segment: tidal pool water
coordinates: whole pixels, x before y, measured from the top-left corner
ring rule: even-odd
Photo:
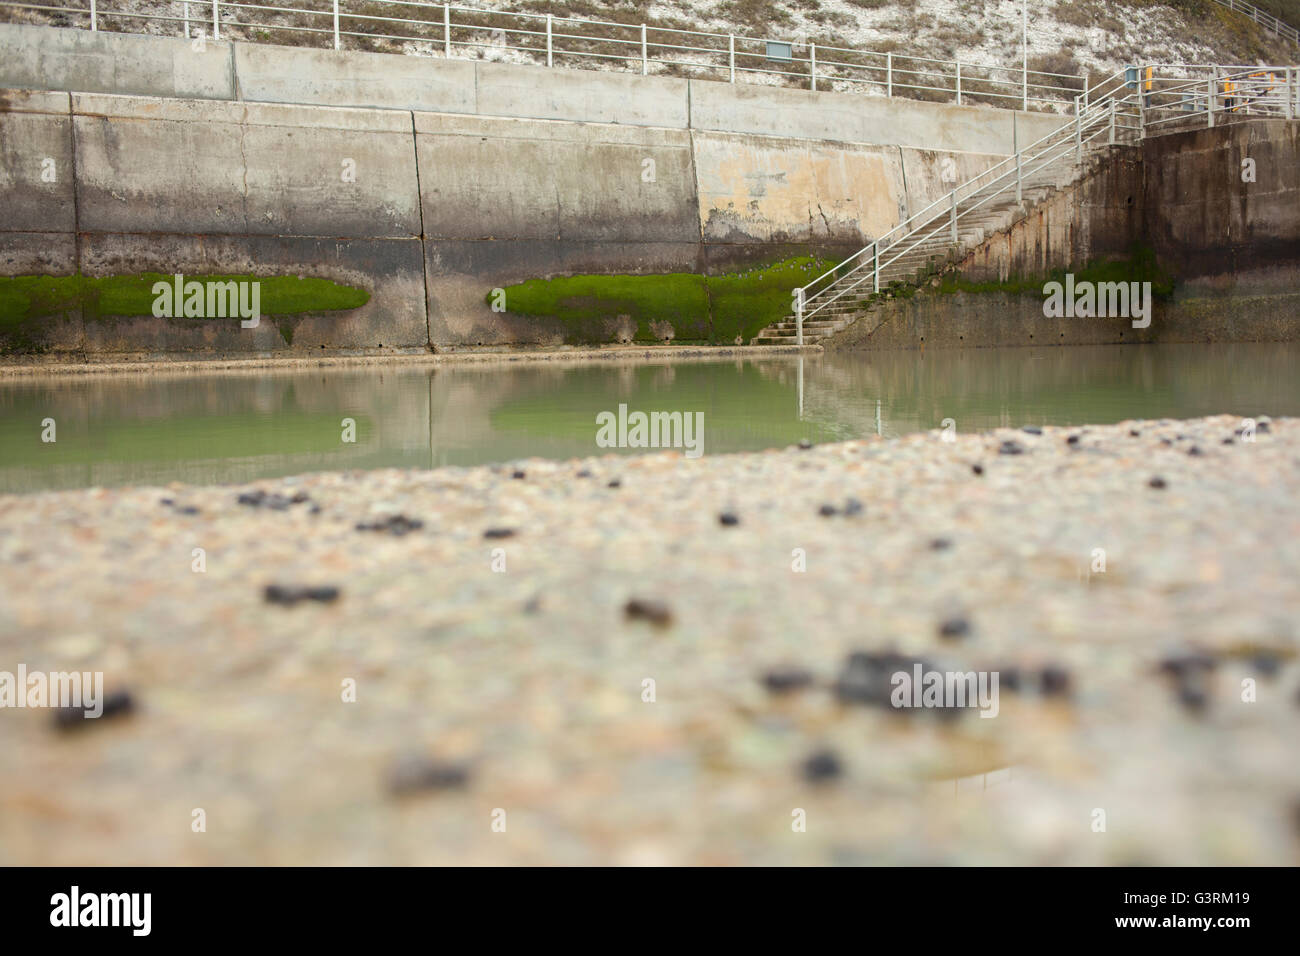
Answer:
[[[1229,413],[1250,416],[1300,416],[1300,345],[1236,344],[907,351],[710,361],[663,360],[566,364],[546,362],[428,367],[370,365],[336,370],[121,374],[0,379],[0,492],[137,484],[237,482],[316,470],[428,467],[506,462],[534,456],[563,459],[613,453],[634,455],[648,449],[598,446],[598,414],[617,410],[702,414],[704,455],[787,446],[805,438],[818,442],[937,429],[950,418],[959,432],[1033,424],[1083,424]],[[354,421],[355,441],[347,441],[345,418]]]

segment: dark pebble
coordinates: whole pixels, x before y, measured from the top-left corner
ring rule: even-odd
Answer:
[[[927,661],[891,652],[855,652],[849,656],[834,685],[835,696],[841,703],[877,706],[894,710],[891,699],[894,688],[892,677],[897,671],[905,671],[911,674],[916,664],[920,663],[925,671],[932,669]]]
[[[1160,441],[1162,445],[1167,446],[1171,446],[1174,442],[1168,438],[1161,438]]]
[[[1069,435],[1066,440],[1068,445],[1077,445],[1080,440],[1080,435]]]
[[[1197,712],[1203,711],[1207,708],[1209,701],[1207,692],[1202,681],[1198,680],[1184,680],[1178,682],[1176,694],[1179,703],[1188,709]]]
[[[160,504],[164,506],[170,506],[174,504],[174,500],[171,498],[165,498],[160,499]]]
[[[804,688],[811,685],[813,681],[813,676],[809,671],[798,668],[781,668],[768,671],[763,676],[762,681],[767,690],[776,694],[781,694]]]
[[[470,774],[466,765],[436,761],[421,757],[401,759],[390,771],[388,782],[389,789],[394,795],[403,796],[431,790],[460,789],[468,783]]]
[[[1014,692],[1020,691],[1021,683],[1021,673],[1018,667],[1012,666],[998,669],[999,687]]]
[[[934,551],[949,550],[952,546],[952,541],[944,537],[939,537],[932,539],[929,543],[929,548]]]
[[[69,707],[59,708],[54,711],[54,723],[58,729],[66,731],[81,729],[104,719],[129,715],[134,709],[134,702],[129,692],[125,690],[119,690],[105,695],[102,704],[102,714],[97,718],[87,718],[87,708]]]
[[[1235,443],[1235,439],[1230,436],[1222,439],[1222,444],[1227,445],[1231,445]]]
[[[521,479],[526,479],[526,474],[524,470],[517,469],[512,472],[512,479],[520,480]]]
[[[851,497],[845,498],[844,513],[847,517],[859,514],[863,512],[864,508],[863,504],[858,499]]]
[[[1035,426],[1024,426],[1021,430],[1025,433],[1033,435],[1041,435],[1042,431],[1041,427]]]
[[[625,616],[630,620],[645,620],[659,627],[666,627],[672,624],[673,618],[672,612],[667,603],[656,599],[631,598],[624,607]]]
[[[731,512],[724,512],[718,515],[719,524],[723,526],[735,526],[739,524],[740,520],[737,515]]]
[[[977,463],[972,465],[972,472],[976,475],[981,477],[984,473],[984,467],[980,464]]]
[[[1186,677],[1211,671],[1217,667],[1217,660],[1210,655],[1197,651],[1192,651],[1168,656],[1162,659],[1159,664],[1160,671],[1176,678],[1182,679]]]
[[[1202,456],[1204,453],[1198,446],[1194,445],[1189,448],[1188,453],[1191,456]]]
[[[238,495],[237,502],[242,505],[256,506],[260,506],[267,496],[266,492],[262,490],[242,493]]]
[[[999,454],[1006,455],[1018,455],[1023,453],[1024,449],[1019,443],[1011,440],[1007,440],[1002,442],[999,448]]]
[[[1041,693],[1045,696],[1063,696],[1068,695],[1071,689],[1071,678],[1068,671],[1058,665],[1049,665],[1040,670],[1039,679]]]
[[[818,512],[819,515],[823,517],[831,517],[838,514],[838,509],[833,505],[828,503],[820,506]]]
[[[183,506],[176,509],[179,514],[190,516],[196,515],[200,513],[200,509],[195,506]]]
[[[1270,652],[1261,652],[1254,655],[1252,662],[1256,670],[1265,678],[1274,678],[1278,673],[1281,666],[1280,657]]]
[[[526,602],[523,609],[525,613],[532,615],[540,612],[542,605],[542,600],[539,595],[535,595]]]
[[[836,779],[842,775],[843,770],[840,760],[832,750],[822,750],[813,754],[805,760],[802,766],[803,777],[810,782],[821,783]]]
[[[1260,420],[1262,421],[1257,422],[1256,429],[1257,434],[1261,433],[1266,434],[1271,432],[1271,428],[1269,422]]]
[[[484,531],[482,536],[486,539],[503,539],[512,537],[516,533],[514,529],[501,527],[503,528],[490,528]]]
[[[412,531],[418,530],[423,527],[423,522],[418,519],[413,519],[400,514],[387,517],[383,519],[371,522],[359,523],[355,526],[357,531],[365,531],[386,532],[396,536],[402,536]]]
[[[298,491],[293,494],[290,499],[290,503],[297,504],[305,503],[310,500],[309,496],[303,491]]]
[[[1167,487],[1167,482],[1161,476],[1153,476],[1148,483],[1151,488],[1156,489],[1163,489]]]
[[[264,598],[268,603],[286,606],[293,606],[305,600],[323,603],[330,603],[338,599],[340,592],[339,588],[335,586],[322,586],[298,587],[279,585],[267,585],[264,590]]]
[[[1140,431],[1132,428],[1129,432],[1130,437],[1140,437]]]
[[[581,478],[588,478],[592,477],[592,472],[587,469],[583,469],[576,472],[576,477]]]
[[[968,636],[971,630],[968,620],[962,617],[955,617],[944,620],[940,625],[939,630],[939,636],[948,639],[956,639]]]
[[[805,438],[800,440],[798,447],[803,450],[808,450],[813,447],[813,443],[809,440]]]
[[[621,479],[612,479],[607,483],[607,487],[616,489],[621,487]]]

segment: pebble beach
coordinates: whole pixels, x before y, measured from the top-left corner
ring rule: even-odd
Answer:
[[[114,704],[97,720],[72,720],[46,709],[0,709],[0,864],[475,864],[755,865],[876,864],[1300,864],[1300,501],[1300,419],[1261,419],[1253,436],[1229,414],[1210,418],[867,440],[693,459],[674,452],[462,468],[323,473],[230,486],[99,489],[0,496],[0,670],[101,672]],[[996,716],[968,708],[900,708],[890,703],[890,674],[912,669],[999,674]]]

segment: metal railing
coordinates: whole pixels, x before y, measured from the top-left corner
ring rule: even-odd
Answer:
[[[1178,67],[1176,74],[1168,68],[1144,68],[1138,82],[1143,135],[1151,135],[1193,127],[1217,125],[1247,118],[1270,117],[1293,119],[1300,115],[1300,67],[1215,67]]]
[[[1074,118],[1026,147],[1013,146],[1013,155],[959,185],[803,287],[792,290],[797,345],[803,345],[803,322],[856,309],[858,297],[878,293],[892,282],[910,282],[933,271],[937,263],[950,261],[962,247],[963,238],[978,238],[1024,201],[1025,193],[1055,185],[1081,165],[1085,147],[1137,142],[1146,136],[1260,116],[1294,119],[1300,116],[1300,67],[1144,66],[1124,69],[1099,82],[1076,100]]]
[[[1277,36],[1288,40],[1300,47],[1300,30],[1282,21],[1275,16],[1241,0],[1215,0],[1216,3],[1251,19],[1262,27],[1272,32]]]
[[[172,0],[146,11],[127,0],[76,0],[70,3],[0,0],[0,8],[38,12],[48,20],[58,17],[93,30],[194,35],[201,30],[208,38],[287,43],[325,48],[371,50],[403,46],[407,52],[444,57],[496,57],[541,65],[628,71],[648,75],[702,76],[734,82],[797,85],[813,90],[831,90],[1024,109],[1061,110],[1087,87],[1087,76],[1031,70],[1025,66],[995,67],[891,52],[879,53],[802,41],[795,37],[773,38],[685,30],[643,23],[592,20],[535,13],[507,12],[417,0],[282,0],[274,5],[224,0]]]

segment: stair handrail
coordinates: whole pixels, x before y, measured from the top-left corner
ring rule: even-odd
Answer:
[[[968,200],[987,187],[998,183],[1016,173],[1018,165],[1023,176],[1026,157],[1032,162],[1043,151],[1051,148],[1051,141],[1064,137],[1074,138],[1077,134],[1077,128],[1086,118],[1088,122],[1104,112],[1109,120],[1111,97],[1102,97],[1079,109],[1074,120],[1063,124],[1004,159],[957,186],[907,218],[847,258],[794,292],[795,299],[802,297],[805,310],[809,300],[808,290],[832,275],[837,281],[852,274],[856,268],[846,273],[840,271],[869,252],[877,258],[882,248],[891,248],[906,235],[895,238],[900,233],[910,234],[933,220],[933,212],[940,207],[949,208],[960,203],[959,192],[966,191]],[[976,183],[1005,168],[1003,172],[982,185]],[[814,297],[824,293],[831,287],[832,283],[813,293]],[[826,303],[803,313],[811,315],[823,308]]]
[[[1003,188],[993,189],[1007,179],[1006,187],[1010,186],[1013,170],[966,196],[969,202],[979,196],[978,201],[969,204],[965,209],[949,218],[942,215],[932,217],[912,230],[907,237],[888,246],[894,255],[881,259],[878,250],[873,249],[872,273],[873,291],[879,291],[879,276],[892,264],[956,224],[963,216],[967,216],[1003,193]],[[1078,148],[1080,143],[1073,136],[1043,148],[1022,164],[1021,175],[1031,174],[1045,167],[1053,160]],[[869,279],[864,275],[856,281],[836,291],[831,297],[801,317],[796,315],[796,326],[801,326],[802,318],[807,318],[853,291]],[[1090,142],[1109,127],[1109,119],[1105,125],[1090,126],[1086,141]],[[866,267],[864,263],[839,276],[837,283],[849,278]],[[1098,113],[1109,113],[1109,104],[1099,100]],[[927,225],[931,227],[924,234],[918,235]],[[834,286],[829,286],[819,294],[829,291]]]

